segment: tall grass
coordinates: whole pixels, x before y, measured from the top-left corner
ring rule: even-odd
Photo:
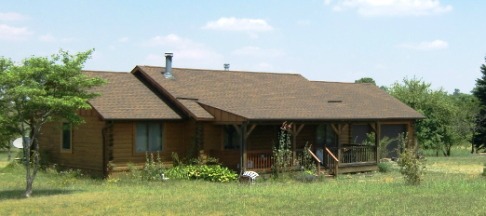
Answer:
[[[474,155],[465,157],[437,158],[429,158],[427,164],[428,171],[423,183],[419,186],[406,186],[395,166],[394,171],[387,173],[372,173],[340,176],[336,179],[329,179],[308,183],[289,180],[285,181],[261,180],[252,185],[241,185],[235,182],[229,183],[215,183],[203,181],[179,181],[149,182],[135,181],[122,175],[108,180],[81,178],[69,173],[60,174],[53,171],[41,173],[35,184],[33,198],[22,199],[24,173],[21,166],[12,166],[0,170],[0,215],[181,215],[393,215],[480,215],[486,212],[486,195],[486,178],[481,175],[482,165],[486,160],[485,156]]]

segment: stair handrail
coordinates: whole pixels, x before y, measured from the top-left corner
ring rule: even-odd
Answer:
[[[335,162],[334,165],[335,163],[334,168],[334,175],[337,176],[338,174],[339,160],[326,146],[325,148],[326,152],[328,153]]]
[[[335,162],[339,162],[339,161],[335,155],[326,147],[325,148],[326,152],[332,157]]]
[[[317,168],[317,172],[316,172],[319,177],[320,172],[320,168],[321,160],[309,149],[311,148],[307,148],[307,151],[312,157],[316,162],[317,163],[316,170]]]

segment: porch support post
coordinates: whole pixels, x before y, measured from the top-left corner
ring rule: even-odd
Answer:
[[[240,130],[242,135],[241,138],[240,157],[240,174],[242,174],[246,171],[247,165],[247,128],[248,122],[243,122]]]
[[[241,127],[237,126],[239,125],[234,124],[232,125],[237,133],[241,136]]]
[[[257,125],[258,124],[252,124],[250,128],[249,128],[245,134],[246,138],[250,137],[249,136],[255,128]]]
[[[293,160],[295,161],[297,157],[296,151],[296,147],[297,137],[302,130],[305,125],[306,124],[302,124],[297,127],[297,124],[295,124],[295,127],[292,127],[292,133],[293,137],[292,144]]]
[[[381,125],[379,121],[376,121],[375,125],[375,141],[376,163],[379,163],[380,158],[381,160],[381,155],[378,154],[381,152],[378,151],[381,146],[380,147],[381,139]]]
[[[406,147],[410,147],[410,144],[412,148],[415,148],[417,144],[417,138],[415,130],[416,122],[414,121],[409,121],[411,122],[407,123],[407,132],[408,136],[407,145]]]

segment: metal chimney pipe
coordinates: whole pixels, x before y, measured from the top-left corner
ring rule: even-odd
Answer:
[[[172,61],[173,53],[165,53],[166,62],[164,75],[166,79],[171,79],[173,78],[172,69]]]

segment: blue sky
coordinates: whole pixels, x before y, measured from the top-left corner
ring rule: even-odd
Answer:
[[[73,1],[0,1],[0,55],[18,61],[31,55],[46,56],[63,49],[73,52],[83,51],[94,48],[95,52],[86,65],[86,70],[131,71],[135,65],[147,65],[164,66],[164,52],[174,52],[173,67],[223,69],[223,63],[230,63],[233,70],[299,73],[312,80],[351,82],[362,77],[372,77],[381,85],[387,86],[406,77],[411,78],[416,77],[432,84],[434,89],[443,88],[451,93],[456,87],[463,92],[470,92],[481,75],[479,68],[486,55],[486,1],[472,0],[457,1],[435,0],[298,0],[194,1],[127,1],[111,0],[97,1],[93,0]]]

